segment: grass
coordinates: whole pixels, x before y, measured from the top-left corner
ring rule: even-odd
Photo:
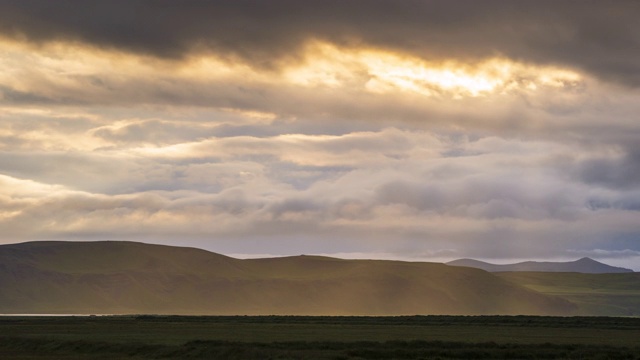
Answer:
[[[640,273],[602,274],[560,273],[530,272],[507,272],[505,273],[495,273],[497,276],[516,284],[522,285],[534,291],[548,295],[559,296],[570,301],[578,306],[577,314],[595,314],[605,316],[640,316]]]
[[[158,358],[289,359],[404,359],[427,358],[455,359],[476,358],[508,359],[512,358],[541,359],[545,358],[588,359],[640,359],[637,341],[640,336],[640,319],[634,318],[546,317],[450,316],[380,317],[298,317],[278,316],[256,317],[251,316],[229,317],[139,316],[108,316],[104,317],[0,317],[0,359],[33,359],[126,358],[135,359]]]

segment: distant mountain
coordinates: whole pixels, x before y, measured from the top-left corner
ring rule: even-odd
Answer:
[[[471,259],[461,259],[448,262],[447,265],[476,268],[491,272],[535,271],[540,272],[571,272],[596,274],[605,273],[626,273],[633,272],[633,270],[624,268],[607,265],[586,257],[570,262],[539,262],[531,261],[509,264],[499,265]]]
[[[576,305],[560,297],[540,293],[481,270],[434,263],[366,260],[348,260],[311,256],[240,260],[198,249],[127,242],[32,242],[0,246],[0,313],[201,314],[279,314],[304,315],[487,314],[527,314],[570,315],[577,309]]]

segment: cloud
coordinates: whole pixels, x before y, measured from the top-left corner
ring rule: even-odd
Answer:
[[[621,250],[614,250],[596,249],[591,250],[582,250],[568,251],[573,252],[581,256],[587,256],[601,258],[619,258],[636,257],[640,257],[640,251],[627,249]]]
[[[186,244],[231,253],[297,254],[302,253],[386,254],[398,258],[440,259],[446,256],[497,258],[572,256],[568,251],[638,251],[638,221],[639,135],[638,3],[630,1],[491,1],[323,2],[321,7],[295,1],[172,2],[166,1],[56,2],[25,0],[0,3],[0,216],[1,242],[40,239],[121,239]]]
[[[465,140],[432,133],[387,128],[374,132],[349,133],[342,135],[209,138],[186,146],[175,154],[163,147],[144,156],[134,155],[141,149],[134,146],[83,154],[41,153],[22,158],[18,166],[5,163],[1,166],[15,174],[3,188],[13,191],[24,188],[28,196],[4,193],[2,229],[13,239],[54,238],[92,239],[109,238],[166,241],[179,237],[189,244],[206,239],[229,252],[237,252],[256,241],[263,245],[251,245],[255,251],[306,252],[384,251],[402,256],[412,252],[441,258],[440,249],[452,249],[462,256],[514,256],[523,252],[540,256],[561,253],[564,247],[580,242],[585,247],[601,245],[616,234],[638,231],[634,207],[620,205],[632,198],[625,189],[596,191],[582,182],[566,182],[562,162],[547,161],[573,152],[572,146],[490,137]],[[593,198],[607,195],[604,199],[618,205],[593,207]],[[453,148],[458,150],[455,156],[449,156]]]
[[[639,108],[636,91],[605,84],[570,70],[553,67],[537,67],[508,60],[493,62],[466,63],[462,61],[440,64],[378,51],[335,47],[329,44],[318,45],[329,54],[316,54],[313,46],[306,48],[308,60],[279,70],[267,70],[231,62],[209,55],[179,62],[150,59],[144,56],[66,43],[48,44],[34,50],[27,45],[7,42],[0,44],[6,55],[0,59],[1,66],[11,70],[0,74],[0,85],[9,91],[1,102],[7,108],[50,110],[63,108],[67,111],[93,113],[92,142],[96,146],[108,146],[108,142],[127,142],[173,144],[215,136],[225,137],[247,135],[261,137],[290,134],[319,135],[353,132],[399,126],[435,131],[490,132],[500,136],[543,137],[564,141],[627,146],[640,132],[636,121]],[[300,75],[291,80],[289,72],[301,69],[321,79],[338,79],[336,84],[300,83]],[[491,90],[475,92],[474,88],[485,81],[497,84]],[[103,112],[117,110],[127,115],[105,117]],[[53,133],[62,132],[42,121]],[[17,135],[5,141],[23,141]],[[94,123],[101,115],[102,124]],[[16,92],[25,96],[8,96]],[[183,112],[183,117],[173,114]]]
[[[564,248],[603,248],[617,237],[638,232],[633,188],[590,183],[576,174],[584,165],[602,158],[604,149],[618,149],[604,144],[593,146],[582,141],[558,142],[553,135],[538,140],[463,131],[427,131],[422,127],[388,127],[385,123],[361,125],[365,130],[354,131],[359,125],[333,123],[324,134],[315,120],[266,120],[223,110],[181,110],[174,114],[151,110],[134,115],[116,109],[106,112],[59,109],[21,108],[5,108],[4,131],[22,140],[43,129],[60,137],[59,147],[71,136],[75,141],[59,151],[35,141],[0,152],[0,164],[6,179],[13,181],[3,188],[14,190],[31,183],[44,190],[19,198],[7,192],[3,198],[3,221],[1,225],[8,239],[99,239],[110,238],[170,242],[178,238],[186,244],[230,252],[279,252],[283,254],[319,252],[389,252],[401,257],[411,253],[436,254],[439,249],[453,249],[461,256],[508,258],[528,254],[543,257],[564,252]],[[221,126],[236,127],[239,133],[217,133]],[[613,158],[626,158],[618,151],[609,151]],[[286,133],[292,127],[309,133]],[[54,135],[40,138],[54,144]]]
[[[272,68],[297,59],[300,48],[311,39],[319,39],[341,45],[375,47],[432,59],[461,58],[471,61],[500,55],[539,64],[558,64],[581,69],[604,79],[633,86],[640,84],[638,67],[639,26],[636,20],[640,7],[636,2],[623,0],[604,3],[600,1],[519,1],[515,3],[508,1],[413,1],[400,3],[385,1],[325,1],[320,7],[289,0],[272,1],[268,3],[257,1],[230,1],[175,3],[168,1],[119,1],[97,4],[68,0],[54,6],[45,0],[3,1],[0,11],[0,31],[6,36],[39,43],[55,41],[83,42],[98,47],[116,49],[178,60],[193,52],[216,52],[227,58],[239,59],[257,66]]]
[[[581,162],[577,170],[581,179],[587,183],[602,186],[616,188],[636,188],[640,187],[640,149],[634,148],[629,148],[621,154],[616,154],[612,156],[586,160]]]

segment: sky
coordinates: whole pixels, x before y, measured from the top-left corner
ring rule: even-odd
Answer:
[[[452,0],[195,1],[139,0],[0,0],[0,244],[37,240],[126,240],[195,247],[239,257],[321,254],[340,257],[440,261],[468,257],[504,263],[519,260],[571,260],[586,256],[611,264],[640,270],[640,21],[640,1]]]

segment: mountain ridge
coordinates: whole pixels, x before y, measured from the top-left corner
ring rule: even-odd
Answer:
[[[547,262],[527,261],[509,264],[495,264],[473,259],[460,259],[448,262],[445,264],[452,266],[469,267],[481,269],[490,272],[526,272],[530,271],[549,272],[571,272],[597,274],[608,273],[625,273],[634,272],[633,270],[625,268],[612,266],[599,262],[588,257],[584,257],[575,261],[559,262]]]
[[[166,314],[275,315],[386,315],[446,314],[472,315],[499,314],[567,315],[575,311],[576,306],[564,298],[542,294],[478,269],[455,267],[437,263],[376,260],[349,260],[326,257],[304,256],[257,259],[237,259],[199,249],[130,242],[106,241],[102,242],[40,242],[0,245],[0,313],[50,313]]]

